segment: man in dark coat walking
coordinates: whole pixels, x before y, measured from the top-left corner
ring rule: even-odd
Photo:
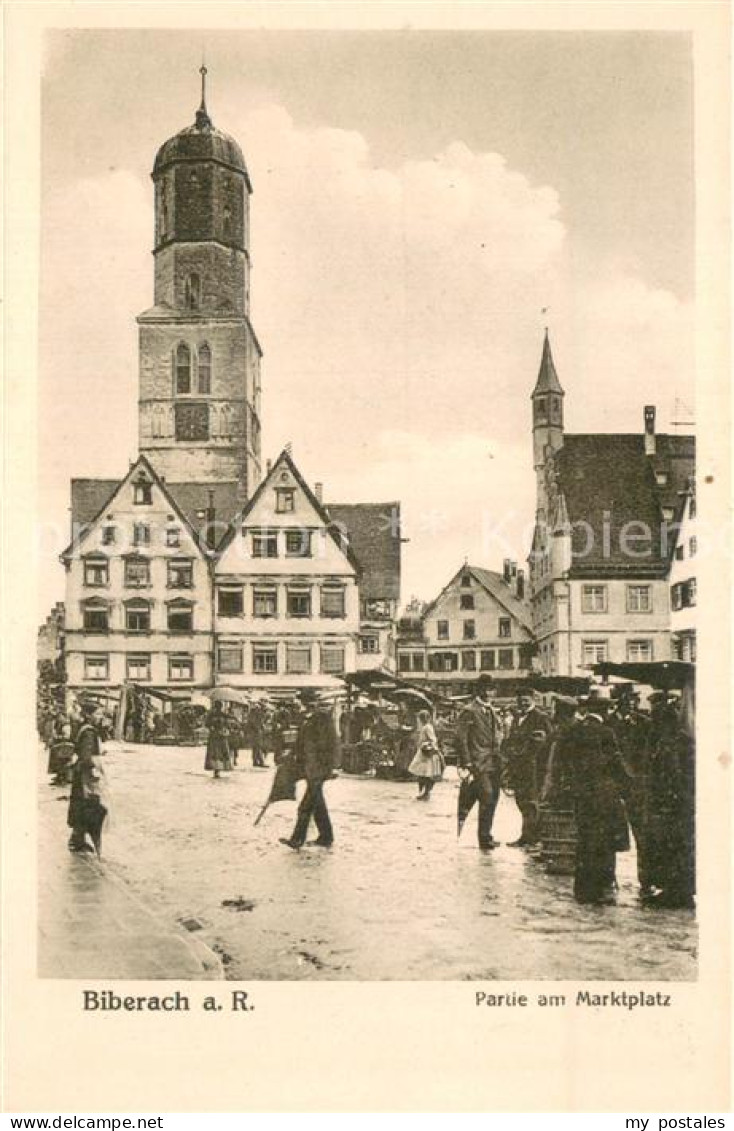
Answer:
[[[474,793],[478,802],[478,835],[479,847],[484,850],[494,849],[500,843],[492,837],[492,823],[499,798],[501,767],[500,752],[504,731],[503,724],[492,703],[495,691],[494,683],[490,676],[483,675],[478,679],[476,699],[460,714],[457,736],[457,750],[459,767],[469,772]]]
[[[298,776],[306,779],[306,789],[298,808],[296,824],[290,838],[281,838],[281,842],[294,849],[300,849],[305,842],[310,821],[313,816],[319,837],[310,843],[319,847],[330,848],[334,841],[333,829],[323,791],[324,782],[331,778],[338,759],[337,736],[328,703],[314,694],[308,695],[304,693],[301,700],[310,708],[300,726],[294,749],[294,755]]]
[[[71,770],[71,787],[67,823],[72,830],[68,848],[73,852],[100,851],[102,828],[108,811],[104,787],[104,775],[100,766],[101,747],[98,730],[97,705],[91,701],[81,705],[84,720],[77,734],[75,745],[76,760]],[[87,842],[87,834],[92,839],[92,847]]]
[[[537,843],[539,824],[539,800],[546,772],[553,728],[549,717],[535,705],[532,694],[523,691],[518,697],[517,713],[506,741],[504,751],[507,768],[507,780],[514,793],[516,803],[522,816],[521,836],[510,845],[514,847],[528,847]]]
[[[609,719],[622,759],[626,773],[622,786],[622,796],[635,843],[637,856],[637,870],[641,896],[647,896],[651,891],[650,866],[646,834],[646,795],[648,782],[651,735],[650,720],[638,710],[639,696],[633,687],[623,686],[618,698],[616,706]]]

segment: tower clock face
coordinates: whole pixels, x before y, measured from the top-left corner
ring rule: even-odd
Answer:
[[[209,409],[207,404],[186,402],[175,404],[175,436],[177,441],[201,441],[209,439]]]

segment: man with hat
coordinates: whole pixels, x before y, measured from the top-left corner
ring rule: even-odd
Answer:
[[[552,725],[547,715],[536,706],[533,693],[529,691],[521,691],[517,698],[517,712],[505,746],[508,782],[514,792],[515,800],[522,817],[522,826],[519,838],[510,843],[512,847],[528,847],[536,845],[538,838],[539,796],[544,782],[552,733]]]
[[[72,766],[71,786],[67,823],[72,830],[68,846],[72,852],[84,852],[95,851],[100,854],[102,828],[108,812],[104,772],[100,762],[101,749],[98,730],[98,705],[93,701],[88,700],[80,704],[83,720],[76,737],[75,746],[76,760]],[[87,842],[87,834],[92,839],[92,847]]]
[[[281,838],[281,842],[298,851],[305,842],[310,821],[313,816],[318,833],[317,839],[309,843],[319,847],[329,848],[333,845],[334,834],[323,791],[324,782],[332,777],[337,758],[337,739],[336,730],[332,720],[329,701],[310,691],[301,693],[301,700],[307,712],[300,725],[294,749],[294,757],[299,777],[306,778],[306,789],[298,808],[296,824],[290,838]]]
[[[492,702],[495,692],[494,680],[484,673],[477,682],[477,694],[473,701],[462,713],[459,719],[457,739],[458,765],[470,774],[478,805],[478,840],[480,849],[491,850],[500,844],[492,837],[492,823],[499,798],[501,769],[500,750],[504,734],[503,724]]]
[[[620,751],[627,777],[622,786],[622,796],[635,843],[637,856],[637,870],[641,895],[646,895],[650,889],[649,862],[645,834],[646,793],[650,750],[651,728],[649,719],[638,710],[640,697],[633,684],[621,684],[618,691],[613,691],[614,705],[608,719]]]

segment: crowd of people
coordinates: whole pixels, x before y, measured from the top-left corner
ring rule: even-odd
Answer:
[[[575,838],[574,897],[581,903],[605,904],[615,901],[617,853],[635,845],[641,899],[650,906],[693,907],[695,892],[695,744],[679,700],[667,692],[656,692],[643,712],[635,686],[622,683],[608,696],[598,688],[577,698],[554,694],[551,708],[541,706],[532,691],[523,691],[512,706],[496,704],[497,686],[488,675],[477,681],[476,694],[457,714],[452,724],[453,749],[461,782],[459,793],[459,828],[476,805],[478,845],[485,852],[499,847],[492,831],[495,813],[502,790],[514,797],[520,819],[520,834],[510,847],[532,851],[540,844],[553,814],[571,815]],[[332,847],[335,837],[323,789],[340,763],[340,746],[354,719],[334,725],[332,697],[308,691],[277,706],[256,703],[246,706],[214,701],[205,719],[207,739],[204,768],[217,778],[237,765],[241,750],[250,749],[254,767],[264,767],[270,752],[281,773],[271,800],[295,795],[295,781],[306,783],[292,834],[283,843],[298,850],[306,841],[311,820],[315,821],[318,847]],[[99,851],[109,804],[100,743],[112,735],[109,714],[93,701],[82,701],[67,714],[51,703],[38,725],[49,752],[48,770],[57,784],[71,784],[68,822],[72,851]],[[410,733],[408,772],[418,783],[418,800],[429,801],[434,786],[444,775],[446,721],[425,707],[414,711],[412,727],[402,709],[401,744]]]

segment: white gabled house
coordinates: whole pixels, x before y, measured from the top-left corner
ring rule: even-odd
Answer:
[[[358,562],[347,540],[303,478],[285,449],[235,521],[220,548],[215,571],[215,683],[235,687],[292,689],[341,685],[340,676],[355,669],[360,622]]]
[[[73,540],[60,557],[66,569],[65,642],[68,688],[73,692],[96,688],[117,691],[123,683],[132,683],[187,699],[193,689],[211,686],[212,627],[210,561],[209,551],[147,459],[141,455],[124,478],[105,493],[106,501],[91,519],[75,531]]]

